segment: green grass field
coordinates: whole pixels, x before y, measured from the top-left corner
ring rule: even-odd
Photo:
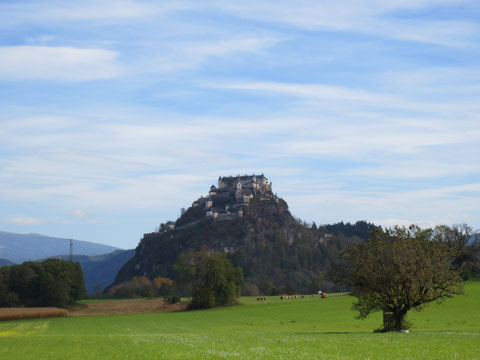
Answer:
[[[448,299],[442,304],[433,304],[422,312],[410,312],[409,319],[414,325],[409,334],[398,333],[376,334],[371,331],[381,324],[381,313],[376,314],[367,320],[354,320],[354,314],[350,309],[352,298],[348,296],[336,297],[322,300],[318,297],[284,301],[280,301],[278,297],[270,297],[267,302],[258,303],[255,298],[243,298],[241,306],[201,311],[131,315],[119,315],[11,321],[0,323],[0,359],[82,359],[278,359],[480,359],[480,282],[469,282],[466,287],[466,295]]]

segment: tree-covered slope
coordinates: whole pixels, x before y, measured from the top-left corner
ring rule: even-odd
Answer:
[[[320,229],[302,224],[291,215],[285,200],[274,198],[263,200],[255,196],[245,209],[243,217],[234,220],[216,221],[211,218],[205,218],[191,226],[185,226],[180,230],[175,230],[146,234],[137,247],[135,256],[119,270],[115,283],[129,280],[132,276],[146,276],[152,278],[159,276],[175,279],[176,275],[172,267],[181,253],[191,250],[195,251],[204,250],[226,252],[233,264],[243,269],[247,284],[253,285],[263,293],[269,293],[278,289],[283,291],[287,285],[303,292],[322,286],[323,275],[337,259],[339,250],[359,238],[355,237],[335,236],[326,238]],[[192,216],[190,208],[183,216]],[[182,224],[187,223],[181,218],[176,222]]]

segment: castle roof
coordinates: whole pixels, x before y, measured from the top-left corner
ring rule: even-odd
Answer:
[[[236,179],[245,180],[253,180],[254,176],[255,177],[258,179],[268,179],[263,175],[265,174],[258,175],[252,174],[254,175],[245,175],[239,176],[241,175],[235,176],[230,176],[220,177],[219,179],[223,181],[232,181]]]

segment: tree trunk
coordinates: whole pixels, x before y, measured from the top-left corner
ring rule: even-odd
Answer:
[[[394,313],[394,331],[398,331],[405,330],[405,319],[407,312],[405,311],[399,311]]]
[[[383,331],[392,331],[394,326],[395,320],[394,314],[389,310],[385,310],[384,308],[383,313]]]
[[[383,331],[387,332],[390,331],[397,331],[404,330],[406,326],[405,319],[407,312],[408,311],[395,309],[393,311],[383,309]]]

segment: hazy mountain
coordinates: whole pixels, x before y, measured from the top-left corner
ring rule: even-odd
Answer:
[[[135,250],[117,250],[111,253],[93,256],[87,256],[79,255],[73,256],[73,262],[79,262],[84,272],[85,284],[87,292],[91,294],[98,290],[102,290],[113,283],[116,275],[120,268],[135,255]],[[70,255],[65,255],[63,256],[57,256],[57,258],[68,260]]]
[[[13,262],[18,263],[31,260],[37,260],[64,254],[69,254],[70,250],[69,239],[50,237],[38,234],[19,234],[0,231],[0,258],[6,258]],[[79,240],[73,240],[73,253],[75,254],[92,256],[109,253],[119,249],[111,246]]]
[[[0,266],[8,266],[16,264],[7,259],[0,258]]]

